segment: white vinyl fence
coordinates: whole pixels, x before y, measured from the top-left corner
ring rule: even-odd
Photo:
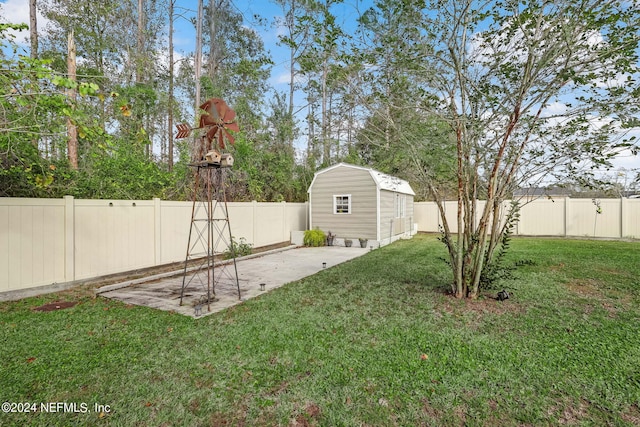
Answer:
[[[556,199],[540,199],[525,203],[521,202],[520,219],[515,230],[515,235],[540,236],[600,237],[605,238],[640,238],[640,199],[597,199],[600,205],[600,213],[597,212],[597,207],[591,199],[554,198]],[[442,222],[436,204],[432,202],[419,202],[414,205],[415,221],[418,225],[418,231],[433,232],[438,232]],[[457,201],[450,201],[445,203],[447,221],[453,231],[457,231]],[[484,206],[484,202],[478,202],[480,212]],[[510,202],[505,202],[505,207],[509,206]]]
[[[171,201],[79,200],[69,196],[60,199],[0,198],[0,293],[59,283],[63,283],[185,260],[191,215],[192,203]],[[228,203],[231,230],[235,239],[244,238],[256,247],[290,241],[290,232],[307,229],[307,203]]]
[[[175,262],[184,261],[190,224],[192,203],[167,201],[78,200],[68,196],[61,199],[0,198],[0,293],[63,283]],[[553,200],[537,200],[522,206],[520,220],[515,231],[519,235],[544,236],[581,236],[615,238],[640,238],[640,199],[600,199],[600,214],[591,199],[558,198]],[[237,203],[228,203],[232,234],[237,240],[244,238],[256,247],[290,241],[291,232],[305,230],[308,225],[308,203]],[[436,204],[431,202],[420,202],[414,204],[414,219],[419,231],[438,232],[441,221]],[[456,202],[446,202],[448,221],[455,231]]]

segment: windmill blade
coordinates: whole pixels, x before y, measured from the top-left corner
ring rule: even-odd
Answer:
[[[207,132],[206,136],[209,141],[213,141],[216,137],[217,134],[219,133],[220,129],[218,126],[212,126]]]
[[[220,118],[217,107],[215,106],[220,102],[225,102],[218,98],[212,98],[203,103],[200,107],[200,109],[204,110],[211,118],[215,120],[219,120]]]
[[[228,123],[225,123],[224,128],[228,130],[236,131],[237,132],[239,131],[239,127],[237,123],[238,122],[232,122]]]
[[[209,108],[212,101],[211,99],[210,99],[206,101],[201,105],[199,107],[200,109],[208,112],[208,108]]]
[[[209,126],[214,126],[218,124],[216,122],[211,115],[206,114],[202,114],[200,117],[200,128],[203,128]]]
[[[208,100],[200,106],[200,109],[207,113],[200,116],[200,127],[212,126],[221,122],[221,117],[217,109],[217,101],[222,101],[214,98]]]
[[[226,134],[226,137],[228,141],[231,145],[234,145],[235,141],[235,137],[232,135],[225,129],[224,133]]]
[[[222,115],[223,119],[223,120],[225,123],[229,123],[234,121],[236,117],[236,115],[235,111],[229,108],[229,109],[226,110],[224,115]]]
[[[225,121],[225,117],[227,114],[227,112],[231,110],[227,105],[222,99],[216,99],[217,102],[214,103],[217,116],[218,117],[220,121]]]

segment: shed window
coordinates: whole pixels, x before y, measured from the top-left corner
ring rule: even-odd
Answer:
[[[334,214],[351,214],[351,195],[333,195],[334,207]]]

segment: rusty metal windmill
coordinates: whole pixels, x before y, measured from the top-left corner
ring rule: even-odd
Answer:
[[[239,131],[235,112],[221,98],[211,98],[199,107],[203,111],[199,120],[199,127],[194,129],[187,124],[178,124],[177,139],[187,137],[194,133],[194,160],[188,165],[194,168],[194,187],[191,220],[180,300],[182,306],[185,298],[190,298],[197,316],[201,313],[202,306],[206,304],[210,312],[212,302],[216,301],[216,287],[222,283],[235,285],[239,300],[241,296],[237,270],[235,248],[232,242],[232,235],[229,219],[226,193],[225,170],[233,166],[233,158],[230,153],[223,153],[227,142],[233,145],[235,140],[231,131]],[[216,264],[216,256],[228,250],[233,258],[231,262]]]

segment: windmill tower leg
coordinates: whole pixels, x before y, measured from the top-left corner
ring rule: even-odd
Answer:
[[[213,221],[212,176],[213,169],[197,165],[194,180],[194,192],[189,235],[185,260],[180,298],[180,305],[183,305],[186,289],[193,285],[206,292],[200,298],[200,302],[206,302],[209,309],[211,301],[215,300],[215,286],[213,272],[215,254],[213,248],[214,239],[212,221]],[[195,265],[188,267],[190,263]]]
[[[227,231],[228,231],[228,239],[229,237],[228,245],[231,252],[232,259],[234,272],[232,278],[235,278],[235,284],[237,289],[238,299],[241,300],[241,292],[239,282],[236,259],[236,247],[233,241],[231,226],[229,218],[226,191],[226,186],[224,180],[225,176],[225,169],[219,169],[219,174],[218,174],[220,185],[221,190],[222,188],[223,207]]]

